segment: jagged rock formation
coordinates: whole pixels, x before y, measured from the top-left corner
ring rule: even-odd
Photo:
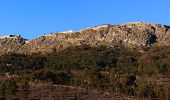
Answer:
[[[4,36],[0,37],[0,54],[2,54],[10,52],[18,52],[19,49],[25,44],[27,40],[23,38],[18,35],[11,35],[7,36]]]
[[[165,25],[155,24],[140,22],[136,22],[134,23],[130,23],[118,25],[102,25],[98,27],[87,28],[79,31],[73,32],[74,31],[59,33],[54,33],[49,35],[45,35],[32,40],[28,41],[18,36],[8,37],[0,37],[0,54],[2,54],[10,52],[30,53],[35,52],[49,52],[55,50],[59,50],[65,48],[69,46],[80,45],[85,45],[83,44],[94,46],[99,45],[103,45],[112,46],[116,44],[122,44],[129,47],[146,47],[154,45],[163,46],[169,46],[170,44],[170,27]]]

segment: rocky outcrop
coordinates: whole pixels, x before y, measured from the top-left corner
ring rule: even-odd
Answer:
[[[10,52],[18,52],[19,49],[24,45],[27,40],[19,36],[11,35],[7,36],[0,37],[0,54],[2,54]]]
[[[124,44],[125,46],[132,47],[146,47],[154,45],[163,46],[170,46],[170,27],[168,26],[158,24],[154,24],[141,22],[136,22],[134,23],[130,23],[118,25],[103,25],[96,27],[87,28],[76,32],[71,31],[60,33],[54,33],[49,35],[45,35],[29,41],[27,41],[20,37],[14,36],[16,37],[0,37],[0,52],[1,54],[11,52],[19,52],[24,53],[24,52],[28,53],[37,52],[49,52],[55,50],[59,50],[70,46],[79,45],[85,45],[83,44],[95,46],[98,45],[103,45],[112,46],[116,44]]]

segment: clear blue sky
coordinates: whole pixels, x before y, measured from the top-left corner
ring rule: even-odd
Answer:
[[[69,30],[74,29],[72,30],[77,30],[91,26],[95,26],[103,24],[118,24],[137,21],[142,21],[170,25],[170,0],[0,0],[0,36],[19,33],[25,38],[32,39],[38,36],[40,36],[46,33],[50,33],[52,32]]]

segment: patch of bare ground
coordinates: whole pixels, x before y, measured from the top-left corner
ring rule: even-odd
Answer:
[[[161,85],[170,84],[170,77],[137,77],[138,80],[144,80],[151,83],[156,83],[157,85]]]
[[[28,98],[32,100],[146,100],[146,98],[139,98],[132,96],[126,96],[122,94],[113,94],[112,92],[100,91],[101,90],[88,89],[77,87],[68,86],[60,85],[44,84],[37,84],[31,83],[30,88],[30,92],[27,97]]]

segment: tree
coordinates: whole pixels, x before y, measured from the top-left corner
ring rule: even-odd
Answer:
[[[28,82],[24,81],[25,82],[21,82],[19,85],[19,95],[20,99],[26,99],[27,96],[29,92],[29,87]]]
[[[0,86],[0,99],[5,99],[5,93],[6,89],[5,86],[5,82],[3,81],[1,81]]]

